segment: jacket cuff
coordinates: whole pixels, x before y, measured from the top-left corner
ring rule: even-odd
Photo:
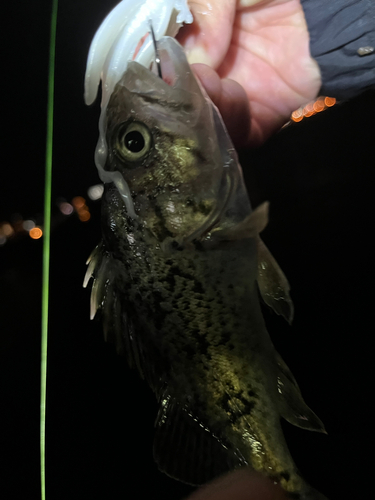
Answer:
[[[317,62],[320,68],[322,79],[322,86],[320,90],[320,95],[326,95],[335,97],[339,99],[347,99],[356,95],[367,89],[375,86],[375,2],[371,0],[301,0],[310,36],[310,49],[311,55]]]

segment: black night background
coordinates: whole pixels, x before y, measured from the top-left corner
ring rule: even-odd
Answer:
[[[265,310],[268,327],[272,340],[296,377],[306,401],[325,423],[328,435],[311,433],[283,424],[293,458],[308,481],[332,500],[364,497],[369,488],[372,470],[369,458],[373,452],[373,352],[375,281],[373,230],[375,226],[374,194],[375,186],[374,137],[375,91],[370,92],[286,127],[257,151],[242,151],[240,157],[253,205],[270,200],[270,222],[262,237],[288,277],[295,306],[295,319],[292,327]],[[47,498],[51,500],[113,500],[129,498],[180,500],[194,490],[160,473],[152,459],[153,425],[158,407],[151,391],[103,339],[100,320],[89,321],[89,290],[82,287],[86,259],[100,239],[100,201],[89,200],[86,189],[99,182],[93,158],[98,132],[99,103],[87,109],[83,101],[83,81],[88,50],[96,29],[117,0],[80,0],[60,2],[57,35],[51,256],[46,458]],[[26,231],[18,231],[0,245],[0,313],[1,399],[0,488],[3,499],[40,499],[39,472],[39,401],[42,239],[32,240]],[[2,19],[8,26],[3,30],[2,129],[0,184],[0,222],[19,227],[23,220],[34,219],[42,227],[50,3],[21,1],[9,6]],[[69,204],[75,196],[84,196],[92,217],[83,223],[75,213],[65,217],[57,207],[63,197]]]

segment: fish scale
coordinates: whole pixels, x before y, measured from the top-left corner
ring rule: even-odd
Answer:
[[[157,342],[158,349],[168,361],[168,371],[163,374],[168,381],[170,394],[177,394],[180,400],[187,400],[192,412],[216,434],[229,434],[249,464],[259,471],[268,466],[277,471],[274,459],[259,460],[259,452],[248,455],[246,447],[259,451],[260,441],[255,430],[260,416],[256,414],[257,404],[265,408],[269,406],[268,395],[253,397],[264,393],[263,366],[257,373],[255,359],[260,353],[263,361],[266,350],[271,352],[272,346],[266,335],[261,342],[257,336],[252,336],[248,330],[256,315],[264,330],[260,309],[256,314],[247,312],[249,297],[256,294],[255,282],[251,283],[253,262],[247,256],[254,252],[254,242],[250,240],[228,245],[226,249],[213,252],[216,256],[204,252],[198,253],[189,249],[177,252],[173,257],[155,254],[154,246],[146,245],[147,236],[138,235],[137,230],[131,228],[136,243],[130,252],[127,246],[118,251],[114,245],[121,239],[115,234],[110,247],[127,269],[126,276],[131,269],[132,280],[121,277],[117,286],[122,293],[127,296],[128,308],[136,310],[138,314],[132,320],[137,326],[140,337],[148,332],[144,343]],[[275,422],[277,429],[272,429],[272,434],[281,434],[280,424]],[[122,220],[128,219],[121,204],[116,204],[123,213]],[[269,417],[262,409],[261,418],[269,422]],[[176,335],[176,330],[184,329],[184,335]],[[226,295],[228,290],[232,290],[231,301]],[[204,293],[193,293],[197,286]],[[294,468],[290,463],[281,470]],[[141,282],[148,283],[142,288],[137,285]],[[204,414],[212,413],[210,420]],[[117,196],[113,188],[110,195]],[[149,266],[144,267],[144,261],[148,262]],[[142,312],[138,311],[142,301]]]
[[[129,63],[109,100],[105,124],[108,155],[104,170],[116,175],[116,182],[106,184],[102,201],[102,223],[103,241],[94,252],[85,281],[93,274],[92,314],[102,308],[106,334],[127,357],[130,365],[136,367],[155,393],[161,407],[156,422],[154,456],[159,468],[174,478],[193,484],[201,484],[229,470],[246,466],[262,472],[279,484],[295,499],[316,500],[325,498],[303,480],[289,453],[280,424],[280,416],[299,427],[324,432],[323,424],[304,402],[295,379],[275,349],[266,329],[259,302],[259,291],[267,304],[290,321],[293,313],[288,282],[275,260],[258,236],[267,223],[267,204],[252,212],[235,151],[218,112],[196,80],[188,64],[182,48],[174,39],[166,37],[158,41],[161,63],[168,61],[175,71],[171,86],[147,69],[134,62]],[[124,201],[124,192],[131,193],[131,201]]]

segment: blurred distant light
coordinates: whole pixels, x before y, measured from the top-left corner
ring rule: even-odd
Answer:
[[[74,210],[72,205],[70,203],[66,202],[61,202],[59,206],[60,211],[65,215],[71,215],[73,211]]]
[[[329,107],[330,107],[337,103],[335,98],[329,97],[319,96],[316,101],[308,103],[305,107],[295,110],[291,115],[291,119],[295,122],[300,122],[303,118],[307,118],[312,116],[323,111]]]
[[[41,228],[39,227],[33,227],[29,232],[29,236],[33,239],[39,239],[42,237],[43,233]]]
[[[75,209],[78,210],[84,206],[86,202],[86,201],[83,197],[79,196],[77,196],[72,199],[72,203]]]
[[[104,190],[104,185],[102,184],[98,184],[90,187],[87,192],[90,199],[93,200],[97,200],[101,198],[103,194]]]
[[[12,226],[8,223],[4,223],[0,228],[0,234],[1,234],[8,238],[14,234],[14,230]]]
[[[6,243],[7,239],[5,235],[0,234],[0,246],[4,245]]]
[[[314,102],[313,106],[313,110],[316,112],[320,112],[324,110],[325,108],[324,100],[322,99],[318,99],[318,100]]]
[[[303,109],[301,108],[299,108],[292,113],[291,117],[293,121],[298,122],[302,120],[303,118]]]
[[[35,227],[35,222],[32,220],[25,220],[24,222],[23,220],[22,226],[25,231],[29,231]]]
[[[301,108],[299,108],[292,113],[292,117],[297,118],[298,118],[303,115],[303,108],[299,107]]]
[[[336,99],[332,97],[325,97],[324,102],[327,107],[330,107],[334,105],[335,103],[336,105]]]
[[[303,114],[305,117],[309,117],[313,115],[311,114],[314,114],[313,103],[308,103],[303,109]]]
[[[82,210],[79,214],[79,218],[82,222],[86,222],[87,221],[91,218],[91,215],[89,211],[87,210]]]

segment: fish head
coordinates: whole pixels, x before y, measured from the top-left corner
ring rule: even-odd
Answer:
[[[174,38],[164,37],[157,43],[161,62],[162,79],[153,71],[134,61],[129,62],[126,70],[114,89],[107,107],[106,126],[106,138],[108,146],[108,155],[105,167],[107,172],[119,172],[127,185],[134,207],[134,212],[139,221],[148,227],[160,241],[167,235],[176,238],[184,238],[206,230],[222,210],[231,189],[229,170],[233,162],[237,162],[236,154],[219,114],[196,78],[188,63],[183,49]]]

